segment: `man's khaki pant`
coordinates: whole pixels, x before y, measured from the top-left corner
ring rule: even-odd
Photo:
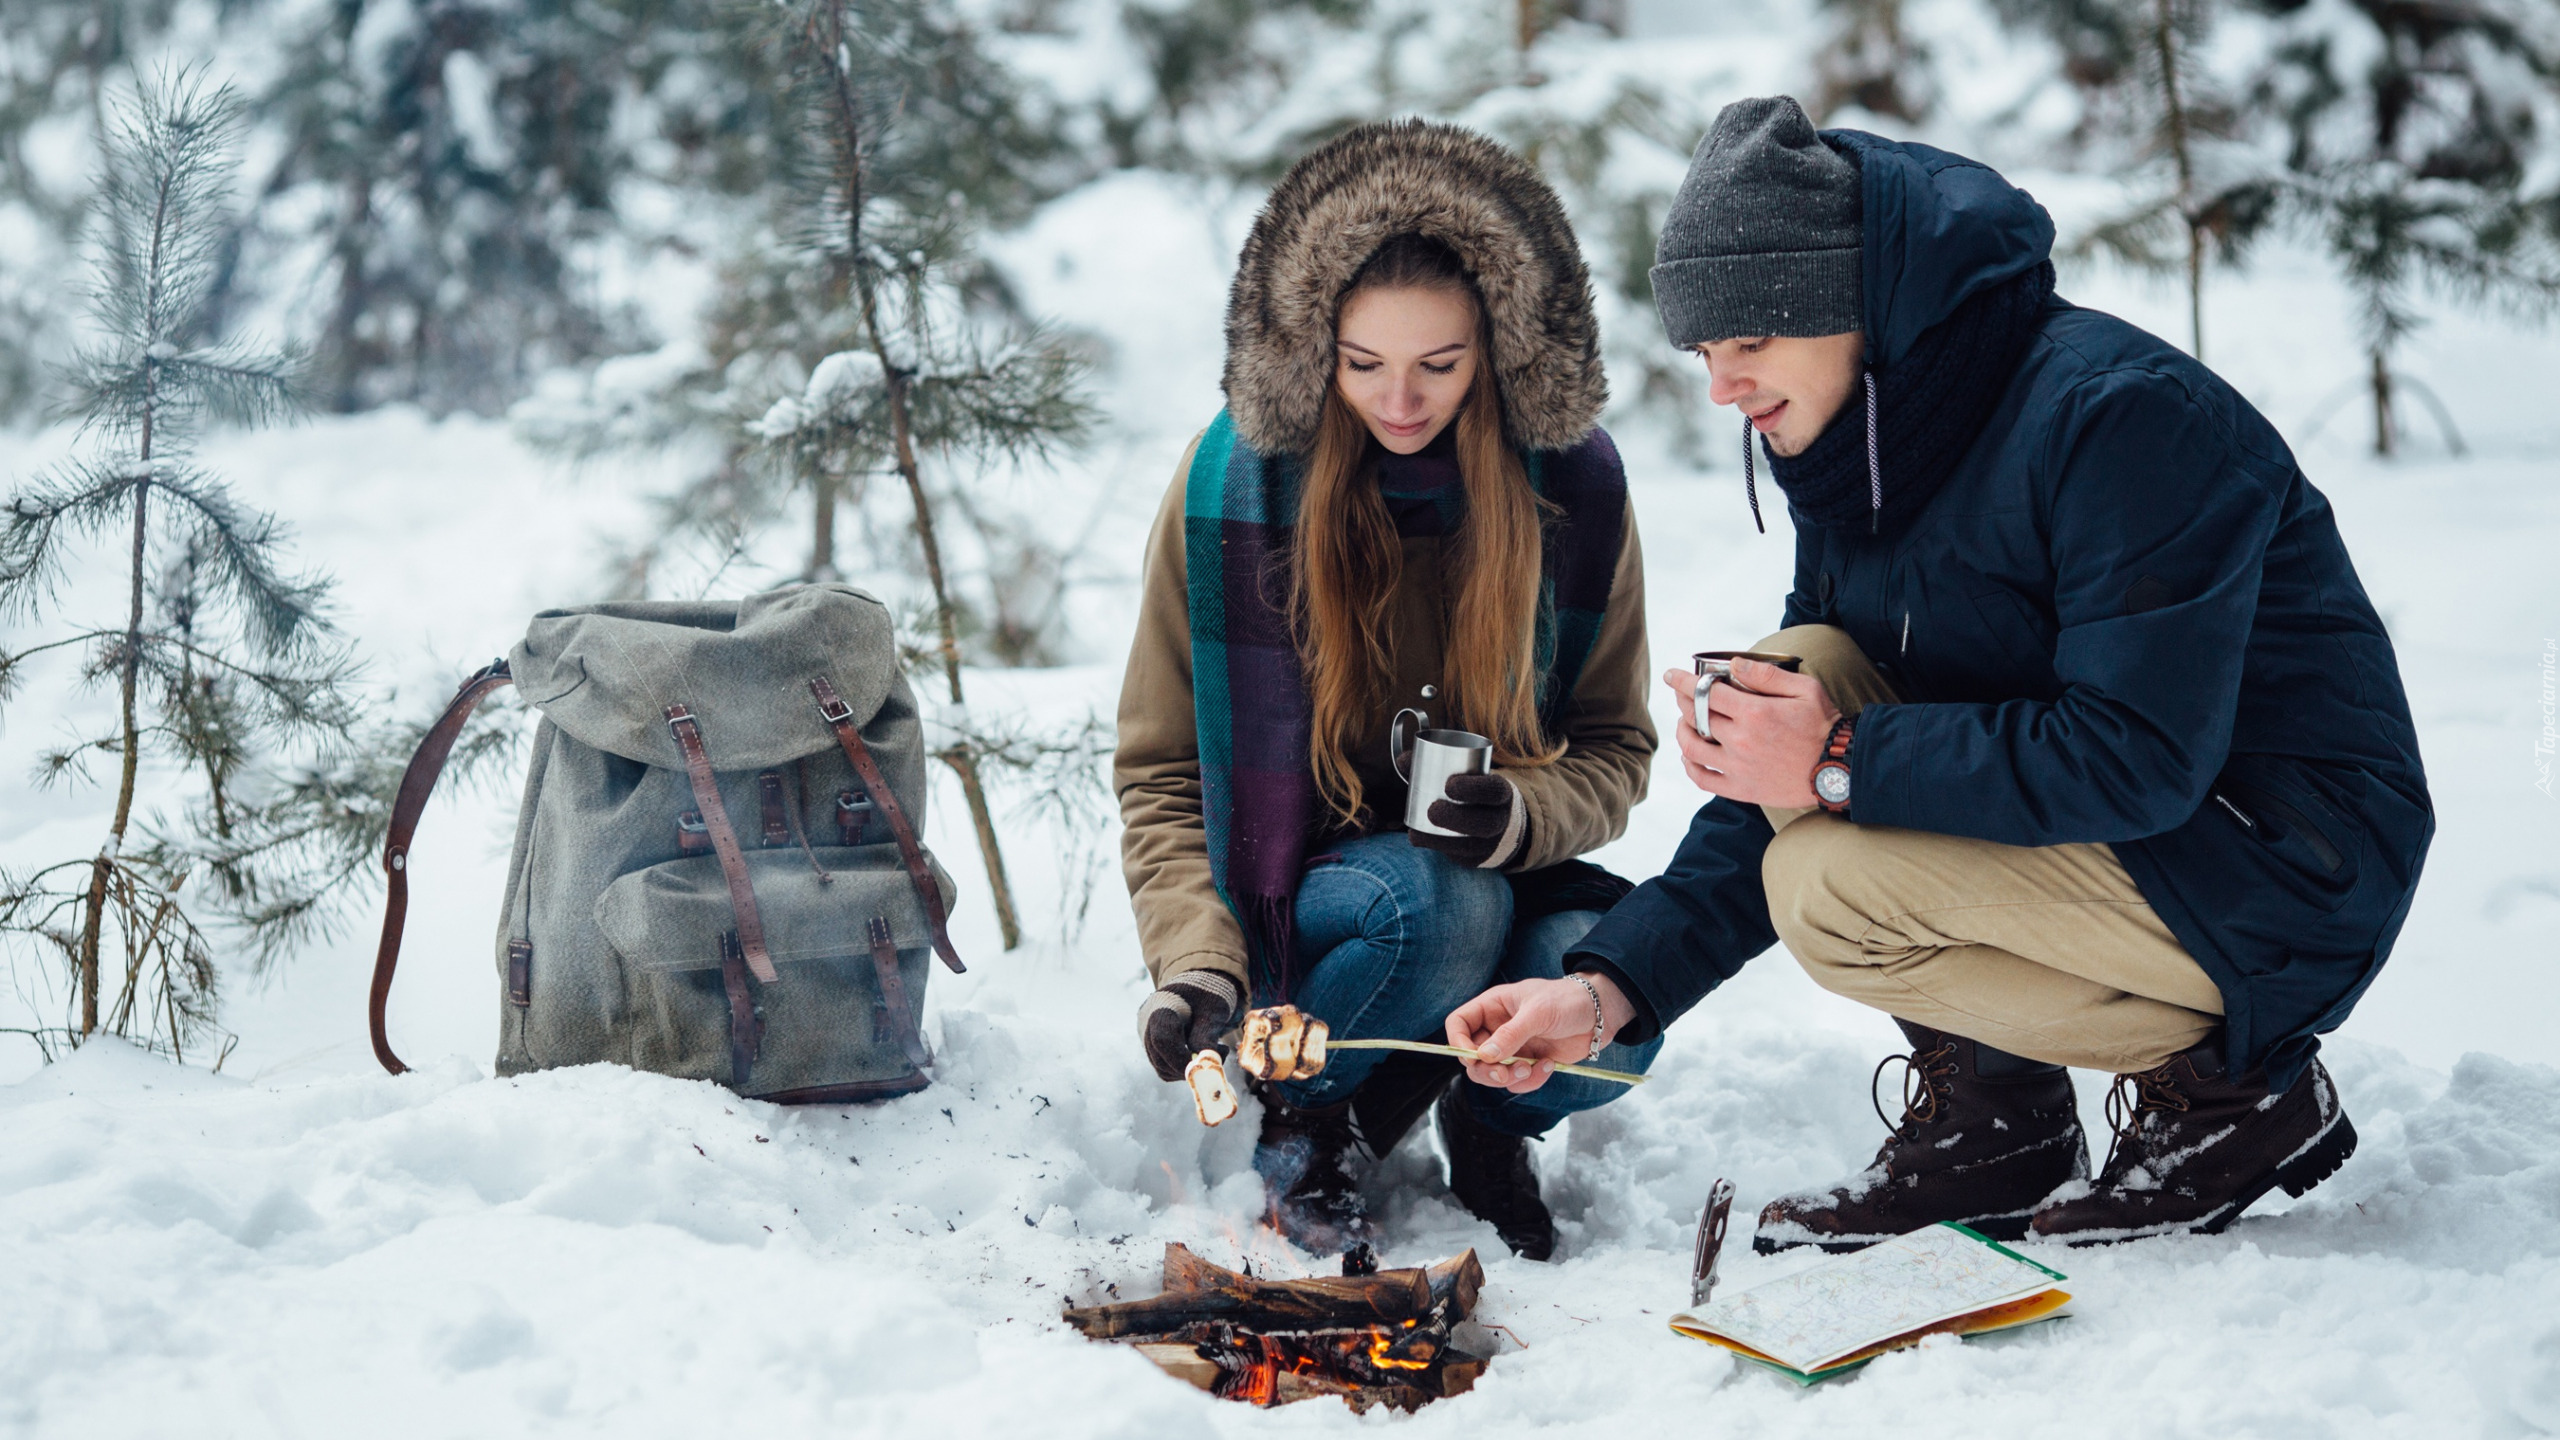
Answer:
[[[2123,1073],[2153,1068],[2218,1029],[2223,1003],[2216,987],[2161,921],[2105,843],[2020,847],[1923,831],[1854,823],[1819,811],[1766,809],[1777,835],[1764,858],[1764,883],[1775,929],[1815,981],[1826,989],[1895,1016],[2036,1060]],[[1797,655],[1845,714],[1897,698],[1847,633],[1832,626],[1797,626],[1770,635],[1753,648]]]

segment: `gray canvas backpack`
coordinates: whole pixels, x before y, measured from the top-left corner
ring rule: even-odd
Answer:
[[[744,1095],[790,1104],[878,1099],[924,1088],[930,1061],[917,1025],[932,953],[961,972],[945,926],[955,887],[919,842],[927,762],[916,704],[897,662],[891,618],[882,603],[848,586],[804,584],[733,602],[632,602],[542,612],[511,655],[468,679],[412,759],[396,800],[385,857],[390,894],[369,1009],[375,1054],[393,1074],[405,1068],[386,1042],[385,1009],[405,918],[409,845],[433,784],[469,715],[486,693],[513,682],[541,712],[508,874],[497,944],[502,1074],[599,1061],[724,1084]]]

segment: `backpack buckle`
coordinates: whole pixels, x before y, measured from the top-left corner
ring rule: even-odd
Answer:
[[[812,678],[809,687],[818,704],[821,719],[830,726],[842,726],[854,721],[854,711],[825,676]]]

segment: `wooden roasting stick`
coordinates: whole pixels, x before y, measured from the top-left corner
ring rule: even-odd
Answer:
[[[1331,1039],[1326,1022],[1289,1005],[1249,1010],[1243,1020],[1238,1051],[1239,1064],[1248,1074],[1265,1081],[1303,1080],[1322,1072],[1332,1049],[1396,1050],[1474,1060],[1477,1052],[1443,1044],[1392,1039]],[[1215,1126],[1237,1113],[1238,1103],[1226,1081],[1222,1056],[1213,1048],[1197,1052],[1184,1072],[1202,1124]],[[1555,1064],[1554,1072],[1634,1086],[1645,1082],[1645,1076],[1578,1064]],[[1497,1063],[1520,1063],[1515,1059]]]
[[[1443,1044],[1386,1039],[1327,1039],[1328,1049],[1362,1049],[1397,1050],[1446,1056],[1463,1060],[1477,1059],[1477,1052]],[[1579,1064],[1557,1063],[1553,1068],[1554,1073],[1604,1080],[1631,1086],[1645,1084],[1647,1076]],[[1525,1063],[1515,1057],[1496,1064]]]
[[[1237,1058],[1247,1073],[1265,1081],[1306,1079],[1324,1070],[1329,1049],[1401,1050],[1475,1061],[1478,1052],[1443,1044],[1392,1039],[1331,1039],[1326,1022],[1288,1005],[1249,1010],[1243,1020]],[[1583,1065],[1556,1063],[1554,1072],[1610,1081],[1631,1086],[1644,1083],[1644,1076]],[[1520,1063],[1517,1057],[1496,1062],[1504,1065]]]

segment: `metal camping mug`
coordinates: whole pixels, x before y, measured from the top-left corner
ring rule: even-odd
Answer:
[[[1801,657],[1771,652],[1738,650],[1696,652],[1693,656],[1693,668],[1698,678],[1694,688],[1694,726],[1701,737],[1713,742],[1707,695],[1713,685],[1720,682],[1731,685],[1745,693],[1757,693],[1733,678],[1732,661],[1739,659],[1755,660],[1791,672],[1800,672]]]
[[[1486,737],[1462,730],[1429,728],[1429,716],[1420,710],[1408,708],[1395,713],[1390,728],[1390,760],[1396,771],[1409,785],[1405,819],[1408,830],[1450,837],[1458,833],[1429,822],[1428,811],[1432,802],[1447,798],[1446,783],[1452,776],[1490,773],[1493,745]],[[1414,721],[1417,732],[1409,741],[1405,736],[1408,717]]]

